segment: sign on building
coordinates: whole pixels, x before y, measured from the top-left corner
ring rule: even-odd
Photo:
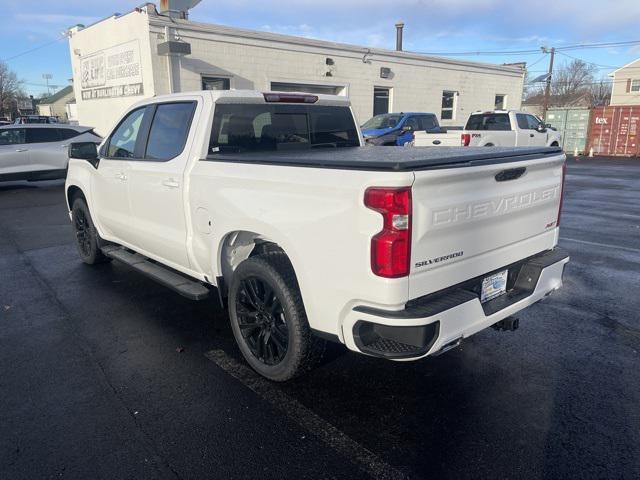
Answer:
[[[126,43],[93,53],[87,56],[81,57],[81,95],[83,100],[89,100],[119,97],[138,96],[143,94],[142,72],[140,60],[140,50],[138,40]]]
[[[33,110],[33,101],[29,98],[25,98],[21,99],[17,99],[17,109],[20,110]]]

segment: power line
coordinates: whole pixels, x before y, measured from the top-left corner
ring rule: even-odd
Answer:
[[[594,66],[599,67],[602,69],[617,69],[621,67],[615,67],[617,66],[604,65],[585,60],[565,53],[561,51],[558,52],[561,55],[574,60],[578,60],[583,62]]]
[[[28,54],[49,46],[66,38],[66,36],[62,36],[51,41],[32,48],[10,57],[4,59],[0,59],[0,61],[7,62]]]
[[[407,51],[410,53],[414,53],[426,55],[459,56],[497,55],[531,55],[540,53],[540,49],[528,49],[524,50],[505,50],[483,51],[439,51],[429,52]],[[556,51],[568,51],[586,49],[603,48],[607,48],[640,44],[640,40],[631,40],[629,41],[596,43],[586,44],[577,44],[560,47],[556,47]]]

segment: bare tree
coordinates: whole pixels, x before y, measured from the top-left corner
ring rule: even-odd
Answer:
[[[604,106],[609,105],[611,97],[612,90],[612,86],[611,82],[602,79],[590,85],[590,96],[591,106]]]
[[[15,105],[16,101],[19,97],[24,96],[21,87],[22,82],[18,79],[16,74],[10,70],[6,63],[0,61],[0,116],[5,116],[6,114],[15,110]]]
[[[588,92],[590,86],[594,81],[594,76],[597,69],[594,65],[590,64],[576,58],[569,63],[563,65],[554,72],[552,78],[552,83],[551,87],[552,95],[556,96],[560,99],[565,98],[569,98],[577,94]]]

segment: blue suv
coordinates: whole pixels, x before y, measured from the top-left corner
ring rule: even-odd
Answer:
[[[398,146],[402,146],[413,140],[413,131],[427,131],[433,133],[439,133],[440,129],[437,117],[432,113],[409,112],[405,113],[391,113],[376,115],[364,124],[361,128],[366,143],[371,145]]]

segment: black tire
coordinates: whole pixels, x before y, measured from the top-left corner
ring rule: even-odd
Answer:
[[[241,263],[234,273],[229,294],[229,309],[231,325],[235,339],[245,359],[256,372],[272,381],[284,382],[311,370],[321,359],[325,349],[325,341],[314,336],[310,329],[293,267],[284,252],[270,252],[249,258]]]
[[[72,225],[74,229],[76,244],[80,257],[84,263],[91,265],[102,263],[111,260],[103,254],[98,245],[98,235],[94,225],[87,205],[84,199],[80,197],[76,197],[73,201],[71,210],[72,216]]]
[[[554,142],[549,146],[554,147],[559,147],[559,144],[556,142]]]

